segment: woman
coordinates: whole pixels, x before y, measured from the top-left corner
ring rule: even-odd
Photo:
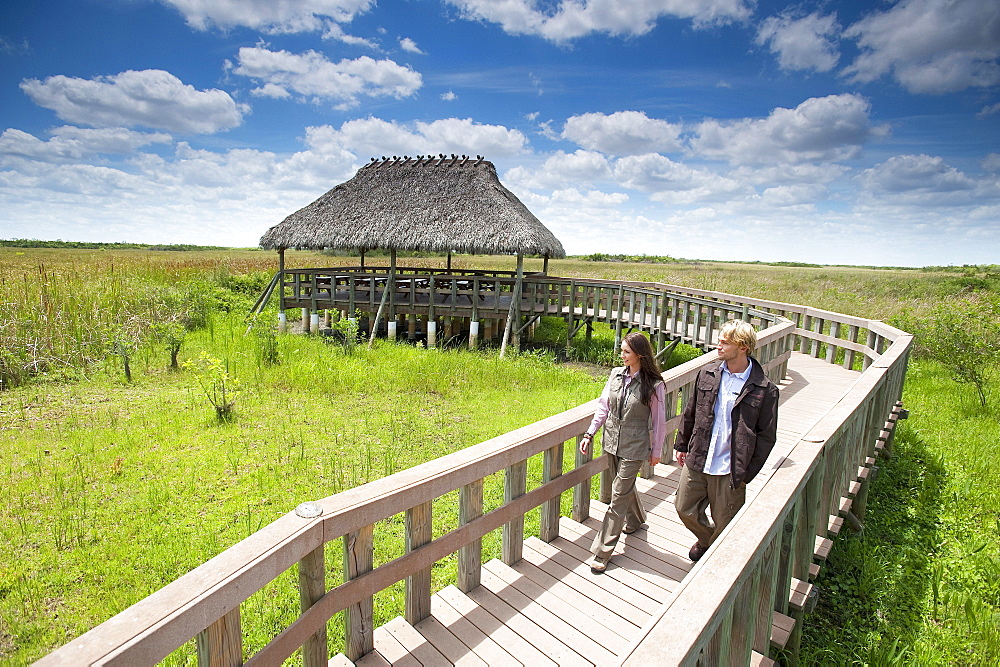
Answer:
[[[611,499],[600,533],[596,536],[591,550],[594,555],[589,564],[593,571],[601,573],[605,570],[622,532],[633,533],[645,524],[645,513],[635,487],[635,479],[646,459],[654,467],[660,460],[665,434],[664,387],[660,371],[648,339],[641,332],[632,332],[626,336],[621,346],[621,358],[624,366],[613,369],[603,390],[595,416],[580,443],[580,453],[587,454],[597,429],[604,426],[602,444],[604,453],[608,455],[610,469],[614,476]]]

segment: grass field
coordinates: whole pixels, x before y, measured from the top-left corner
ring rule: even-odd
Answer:
[[[553,363],[543,354],[498,359],[494,354],[426,350],[386,344],[349,351],[310,337],[246,335],[243,314],[277,267],[274,254],[251,250],[172,252],[0,248],[0,369],[7,379],[0,400],[0,593],[0,662],[25,665],[201,563],[300,503],[415,465],[596,397],[603,379]],[[899,432],[896,458],[881,465],[863,534],[842,536],[819,583],[821,607],[809,618],[802,650],[807,662],[838,664],[997,664],[1000,654],[997,626],[1000,607],[1000,509],[995,444],[1000,438],[995,400],[985,410],[937,364],[921,359],[912,364],[903,398],[912,415]],[[657,281],[803,304],[880,319],[918,318],[941,302],[983,285],[977,269],[931,271],[785,267],[715,263],[599,263],[570,259],[550,262],[554,275]],[[180,360],[196,360],[203,353],[222,362],[236,402],[232,419],[220,422],[192,367],[170,370],[167,340],[144,323],[176,317],[191,327],[180,345]],[[249,616],[260,619],[244,629],[250,651],[284,626],[298,603],[295,585],[286,574],[249,600]],[[351,259],[289,252],[289,267],[352,264]],[[395,556],[401,522],[389,521],[382,531],[377,559]],[[513,258],[456,257],[452,266],[513,269]],[[394,587],[375,605],[387,620],[398,613],[402,587]],[[454,561],[434,567],[436,583],[454,579]],[[172,664],[190,663],[194,652],[187,646],[169,659]],[[400,264],[441,266],[444,258],[407,259]],[[126,357],[131,364],[132,382],[123,376]],[[496,539],[486,545],[487,554],[498,551]]]

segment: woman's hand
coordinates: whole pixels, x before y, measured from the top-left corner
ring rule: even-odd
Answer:
[[[589,434],[585,434],[581,439],[579,445],[579,450],[581,454],[586,455],[589,449],[592,442],[592,438]]]
[[[649,461],[651,467],[654,467],[661,462],[661,457],[653,456],[651,454]]]
[[[679,466],[683,467],[684,465],[687,454],[686,452],[676,451],[676,460]]]

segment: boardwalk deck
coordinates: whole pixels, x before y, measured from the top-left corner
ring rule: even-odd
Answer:
[[[452,585],[434,595],[430,617],[411,628],[399,617],[375,632],[375,650],[357,664],[430,665],[595,665],[616,664],[641,627],[672,596],[693,566],[686,553],[694,540],[677,518],[673,503],[680,470],[671,462],[658,465],[652,478],[637,481],[648,514],[647,527],[623,538],[605,574],[594,574],[586,564],[591,541],[598,530],[605,506],[595,500],[591,506],[591,517],[581,524],[562,516],[559,537],[548,543],[532,537],[525,541],[523,559],[511,567],[495,560],[483,565],[482,585],[465,595]],[[787,378],[781,383],[778,442],[762,473],[748,488],[748,497],[754,495],[799,439],[852,387],[860,374],[800,353],[792,353]],[[351,664],[341,654],[329,662],[331,666]]]

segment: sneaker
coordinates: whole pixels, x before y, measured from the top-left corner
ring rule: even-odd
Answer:
[[[601,573],[605,571],[608,564],[608,560],[594,557],[588,563],[592,571],[597,573]]]
[[[634,527],[629,527],[627,526],[623,528],[623,533],[628,534],[632,534],[641,529],[647,526],[644,522],[638,526]]]
[[[697,562],[704,555],[708,548],[701,545],[700,542],[696,542],[691,548],[689,552],[689,559],[694,562]]]

